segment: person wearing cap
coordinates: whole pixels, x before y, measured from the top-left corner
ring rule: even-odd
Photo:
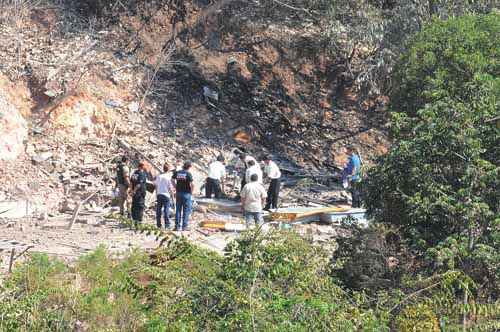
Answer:
[[[206,180],[205,190],[206,198],[212,198],[212,194],[214,194],[216,199],[222,198],[221,182],[222,184],[226,175],[226,168],[224,164],[225,158],[221,155],[219,155],[216,161],[212,162],[209,166],[208,176]]]
[[[240,190],[242,190],[246,183],[250,182],[249,181],[246,177],[246,172],[250,166],[250,162],[254,161],[254,164],[258,166],[258,164],[255,158],[245,153],[240,153],[239,155],[239,159],[236,164],[235,167],[236,169],[239,173],[241,177],[241,183]]]
[[[280,183],[281,173],[279,168],[269,155],[264,156],[264,165],[265,163],[264,172],[266,177],[270,179],[270,184],[268,189],[265,210],[276,209],[278,208],[278,202],[280,187]]]
[[[352,198],[352,202],[351,204],[353,208],[357,208],[361,207],[361,200],[359,186],[361,179],[360,172],[361,174],[361,160],[358,154],[352,146],[347,146],[347,154],[349,155],[347,163],[343,170],[342,175],[343,182],[348,182],[348,187],[351,193]]]
[[[163,164],[163,173],[157,176],[155,180],[155,188],[157,196],[156,211],[156,217],[157,227],[161,229],[161,222],[162,214],[164,215],[165,229],[169,229],[170,227],[169,210],[175,196],[173,185],[171,179],[168,174],[170,167],[168,163]]]
[[[191,169],[192,165],[191,161],[186,161],[183,166],[182,170],[176,171],[173,174],[172,179],[175,184],[176,188],[176,206],[175,227],[174,231],[189,231],[189,218],[191,213],[192,207],[192,194],[194,191],[193,175],[188,171]]]
[[[254,173],[258,176],[258,180],[257,180],[261,185],[263,182],[263,174],[259,164],[254,160],[250,160],[248,163],[248,167],[246,170],[245,175],[245,179],[246,183],[250,183],[251,181],[251,177]]]
[[[145,206],[146,188],[147,177],[146,166],[145,162],[141,161],[138,166],[138,169],[134,171],[130,178],[131,188],[132,203],[131,212],[132,218],[136,225],[142,222],[143,218],[143,214]]]
[[[250,177],[250,182],[245,185],[241,192],[241,201],[244,213],[245,220],[247,227],[252,226],[252,222],[255,222],[255,224],[259,225],[263,223],[262,211],[262,207],[264,202],[266,198],[266,191],[264,187],[258,181],[258,175],[253,173]]]

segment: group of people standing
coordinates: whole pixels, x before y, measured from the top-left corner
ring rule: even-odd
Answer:
[[[175,231],[189,231],[189,218],[192,208],[192,195],[194,191],[194,183],[192,174],[189,172],[192,166],[191,162],[186,161],[181,170],[174,170],[170,176],[170,166],[167,162],[163,166],[162,172],[154,179],[154,182],[149,182],[152,178],[151,172],[147,168],[145,162],[140,161],[137,168],[131,175],[127,164],[127,157],[124,156],[118,164],[116,181],[118,190],[118,203],[121,215],[124,216],[128,214],[129,208],[131,212],[129,216],[137,224],[142,223],[145,206],[146,191],[156,191],[157,198],[156,211],[156,220],[158,228],[162,227],[161,222],[163,216],[165,228],[171,228],[169,213],[175,199]],[[129,205],[129,197],[133,199],[130,207]]]
[[[236,159],[232,162],[236,173],[241,180],[239,194],[241,201],[244,215],[247,225],[254,223],[259,224],[263,222],[262,214],[264,210],[277,209],[280,187],[281,172],[279,168],[268,154],[262,159],[263,165],[263,169],[253,156],[235,150]],[[225,179],[227,175],[224,157],[220,155],[216,160],[209,165],[208,174],[205,185],[205,194],[206,198],[212,198],[213,196],[217,199],[224,197],[224,187]],[[267,192],[263,185],[265,178],[269,179],[269,186]]]
[[[171,206],[175,205],[175,222],[174,231],[189,231],[189,219],[193,204],[194,183],[193,176],[190,170],[192,166],[191,161],[186,161],[180,170],[171,170],[170,164],[165,163],[161,173],[152,181],[153,177],[147,167],[145,162],[140,162],[136,170],[131,175],[127,164],[128,158],[124,156],[118,164],[116,177],[118,202],[121,214],[125,216],[130,208],[131,214],[129,215],[137,224],[142,222],[145,205],[146,191],[156,191],[157,198],[156,211],[156,220],[158,228],[162,227],[162,216],[164,220],[164,227],[169,229],[171,227],[169,215]],[[236,157],[231,163],[237,176],[241,179],[239,195],[242,205],[243,212],[247,226],[263,223],[263,210],[278,209],[278,202],[281,183],[281,171],[270,155],[262,157],[262,165],[253,156],[235,150]],[[224,183],[227,177],[225,158],[221,155],[208,165],[208,174],[205,184],[205,197],[220,199],[225,197]],[[350,189],[352,196],[352,207],[360,207],[361,203],[359,188],[361,161],[354,148],[348,147],[349,158],[342,174],[344,186]],[[269,183],[267,190],[263,187],[265,178]],[[128,197],[133,199],[130,207]]]

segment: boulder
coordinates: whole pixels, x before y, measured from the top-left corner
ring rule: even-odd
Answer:
[[[48,160],[53,157],[53,154],[50,152],[43,152],[33,156],[32,159],[33,163],[38,164],[42,163]]]
[[[0,91],[0,160],[15,160],[24,152],[24,143],[27,139],[28,135],[28,128],[27,123],[17,108],[7,100],[7,98]]]
[[[52,112],[51,119],[52,128],[56,129],[58,135],[70,135],[73,141],[79,141],[91,138],[99,138],[105,136],[112,125],[112,121],[110,116],[111,112],[100,102],[91,96],[81,92],[80,94],[68,97]],[[92,142],[85,142],[88,144]]]
[[[13,219],[19,219],[24,218],[32,214],[33,208],[28,201],[23,200],[21,201],[0,201],[0,218]]]

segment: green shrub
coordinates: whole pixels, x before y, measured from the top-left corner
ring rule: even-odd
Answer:
[[[0,331],[30,330],[35,331],[66,331],[71,323],[71,311],[73,307],[67,303],[73,295],[63,274],[68,272],[67,268],[61,261],[49,259],[48,255],[34,254],[26,263],[16,268],[14,272],[0,289]]]
[[[418,331],[439,332],[441,331],[438,320],[435,314],[430,307],[422,304],[417,304],[410,306],[406,307],[396,318],[396,330],[400,332],[414,332]]]
[[[440,20],[435,20],[409,41],[409,49],[404,55],[396,69],[394,77],[394,88],[391,100],[393,111],[404,113],[412,117],[418,117],[417,112],[429,104],[449,98],[458,99],[463,103],[475,108],[480,105],[469,105],[483,98],[487,99],[489,94],[498,96],[500,65],[498,60],[500,56],[500,46],[497,41],[500,29],[499,14],[494,12],[488,15],[469,15],[444,21]],[[476,91],[477,86],[487,89],[481,95],[481,91]],[[487,112],[493,109],[489,109],[480,112]]]
[[[494,13],[488,15],[464,16],[443,21],[434,21],[412,39],[407,54],[401,59],[394,81],[391,110],[391,132],[394,144],[388,154],[382,157],[377,165],[369,170],[364,186],[364,193],[369,214],[378,222],[391,224],[398,228],[413,252],[415,271],[410,271],[418,278],[433,278],[454,270],[460,271],[466,281],[450,285],[450,291],[444,299],[463,300],[465,292],[481,306],[488,306],[498,298],[500,268],[498,248],[500,217],[500,131],[493,119],[499,115],[500,79],[500,43],[496,42],[500,33],[500,14]],[[469,313],[471,309],[467,306],[457,311]],[[453,315],[455,325],[458,320],[456,309]]]
[[[331,260],[332,268],[332,276],[341,280],[343,284],[350,289],[364,290],[370,293],[374,293],[382,289],[392,289],[401,287],[401,279],[404,274],[408,272],[408,256],[407,249],[402,242],[399,235],[394,230],[378,225],[373,225],[366,229],[358,228],[351,228],[351,234],[346,237],[341,237],[337,239],[338,247],[334,253]]]
[[[239,331],[261,330],[266,331],[302,331],[309,329],[320,331],[354,331],[364,327],[366,330],[381,331],[387,330],[387,321],[379,317],[376,312],[353,309],[364,304],[364,297],[353,305],[346,299],[344,291],[338,286],[330,276],[329,267],[329,255],[319,246],[314,245],[294,232],[284,231],[278,231],[267,234],[248,232],[227,246],[221,271],[216,277],[200,287],[192,290],[190,296],[198,330]]]
[[[473,220],[483,231],[490,226],[500,210],[499,167],[500,131],[494,124],[486,121],[499,114],[500,80],[500,44],[495,42],[500,32],[500,14],[491,14],[484,16],[466,16],[446,21],[437,21],[427,27],[414,38],[407,55],[402,59],[395,79],[392,112],[391,130],[395,143],[390,152],[369,172],[365,191],[369,212],[379,221],[400,225],[406,233],[417,241],[421,239],[432,246],[450,235],[464,231]]]
[[[368,295],[363,292],[340,288],[331,276],[328,254],[320,247],[290,231],[277,231],[266,234],[250,231],[229,245],[224,257],[198,248],[183,239],[173,239],[150,256],[140,251],[133,251],[122,259],[113,259],[102,247],[83,257],[73,266],[67,266],[61,262],[44,256],[34,256],[31,260],[17,268],[0,289],[0,331],[65,331],[83,329],[91,331],[242,331],[389,331],[392,322],[402,328],[413,325],[426,330],[425,319],[430,319],[433,327],[438,314],[446,316],[452,322],[460,315],[449,286],[457,280],[459,273],[450,273],[440,277],[418,282],[411,287],[428,287],[438,282],[446,287],[430,288],[425,294],[425,308],[413,307],[412,303],[420,303],[421,297],[413,297],[411,302],[402,302],[402,296],[396,292],[372,292]],[[485,312],[480,305],[475,305],[474,313],[486,327],[497,314],[492,307]],[[401,307],[405,309],[394,318],[392,309]]]

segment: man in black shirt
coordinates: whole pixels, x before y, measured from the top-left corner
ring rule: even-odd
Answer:
[[[131,181],[132,203],[131,211],[132,213],[132,218],[135,222],[136,225],[142,222],[145,205],[146,190],[147,174],[144,162],[140,162],[137,169],[131,176],[130,183]]]
[[[175,171],[172,177],[175,183],[176,187],[176,210],[175,227],[174,231],[189,231],[189,218],[192,208],[192,194],[194,190],[193,180],[193,176],[189,171],[192,165],[190,161],[186,161],[183,166],[183,169],[179,171]],[[181,217],[182,219],[182,226],[181,223]]]

